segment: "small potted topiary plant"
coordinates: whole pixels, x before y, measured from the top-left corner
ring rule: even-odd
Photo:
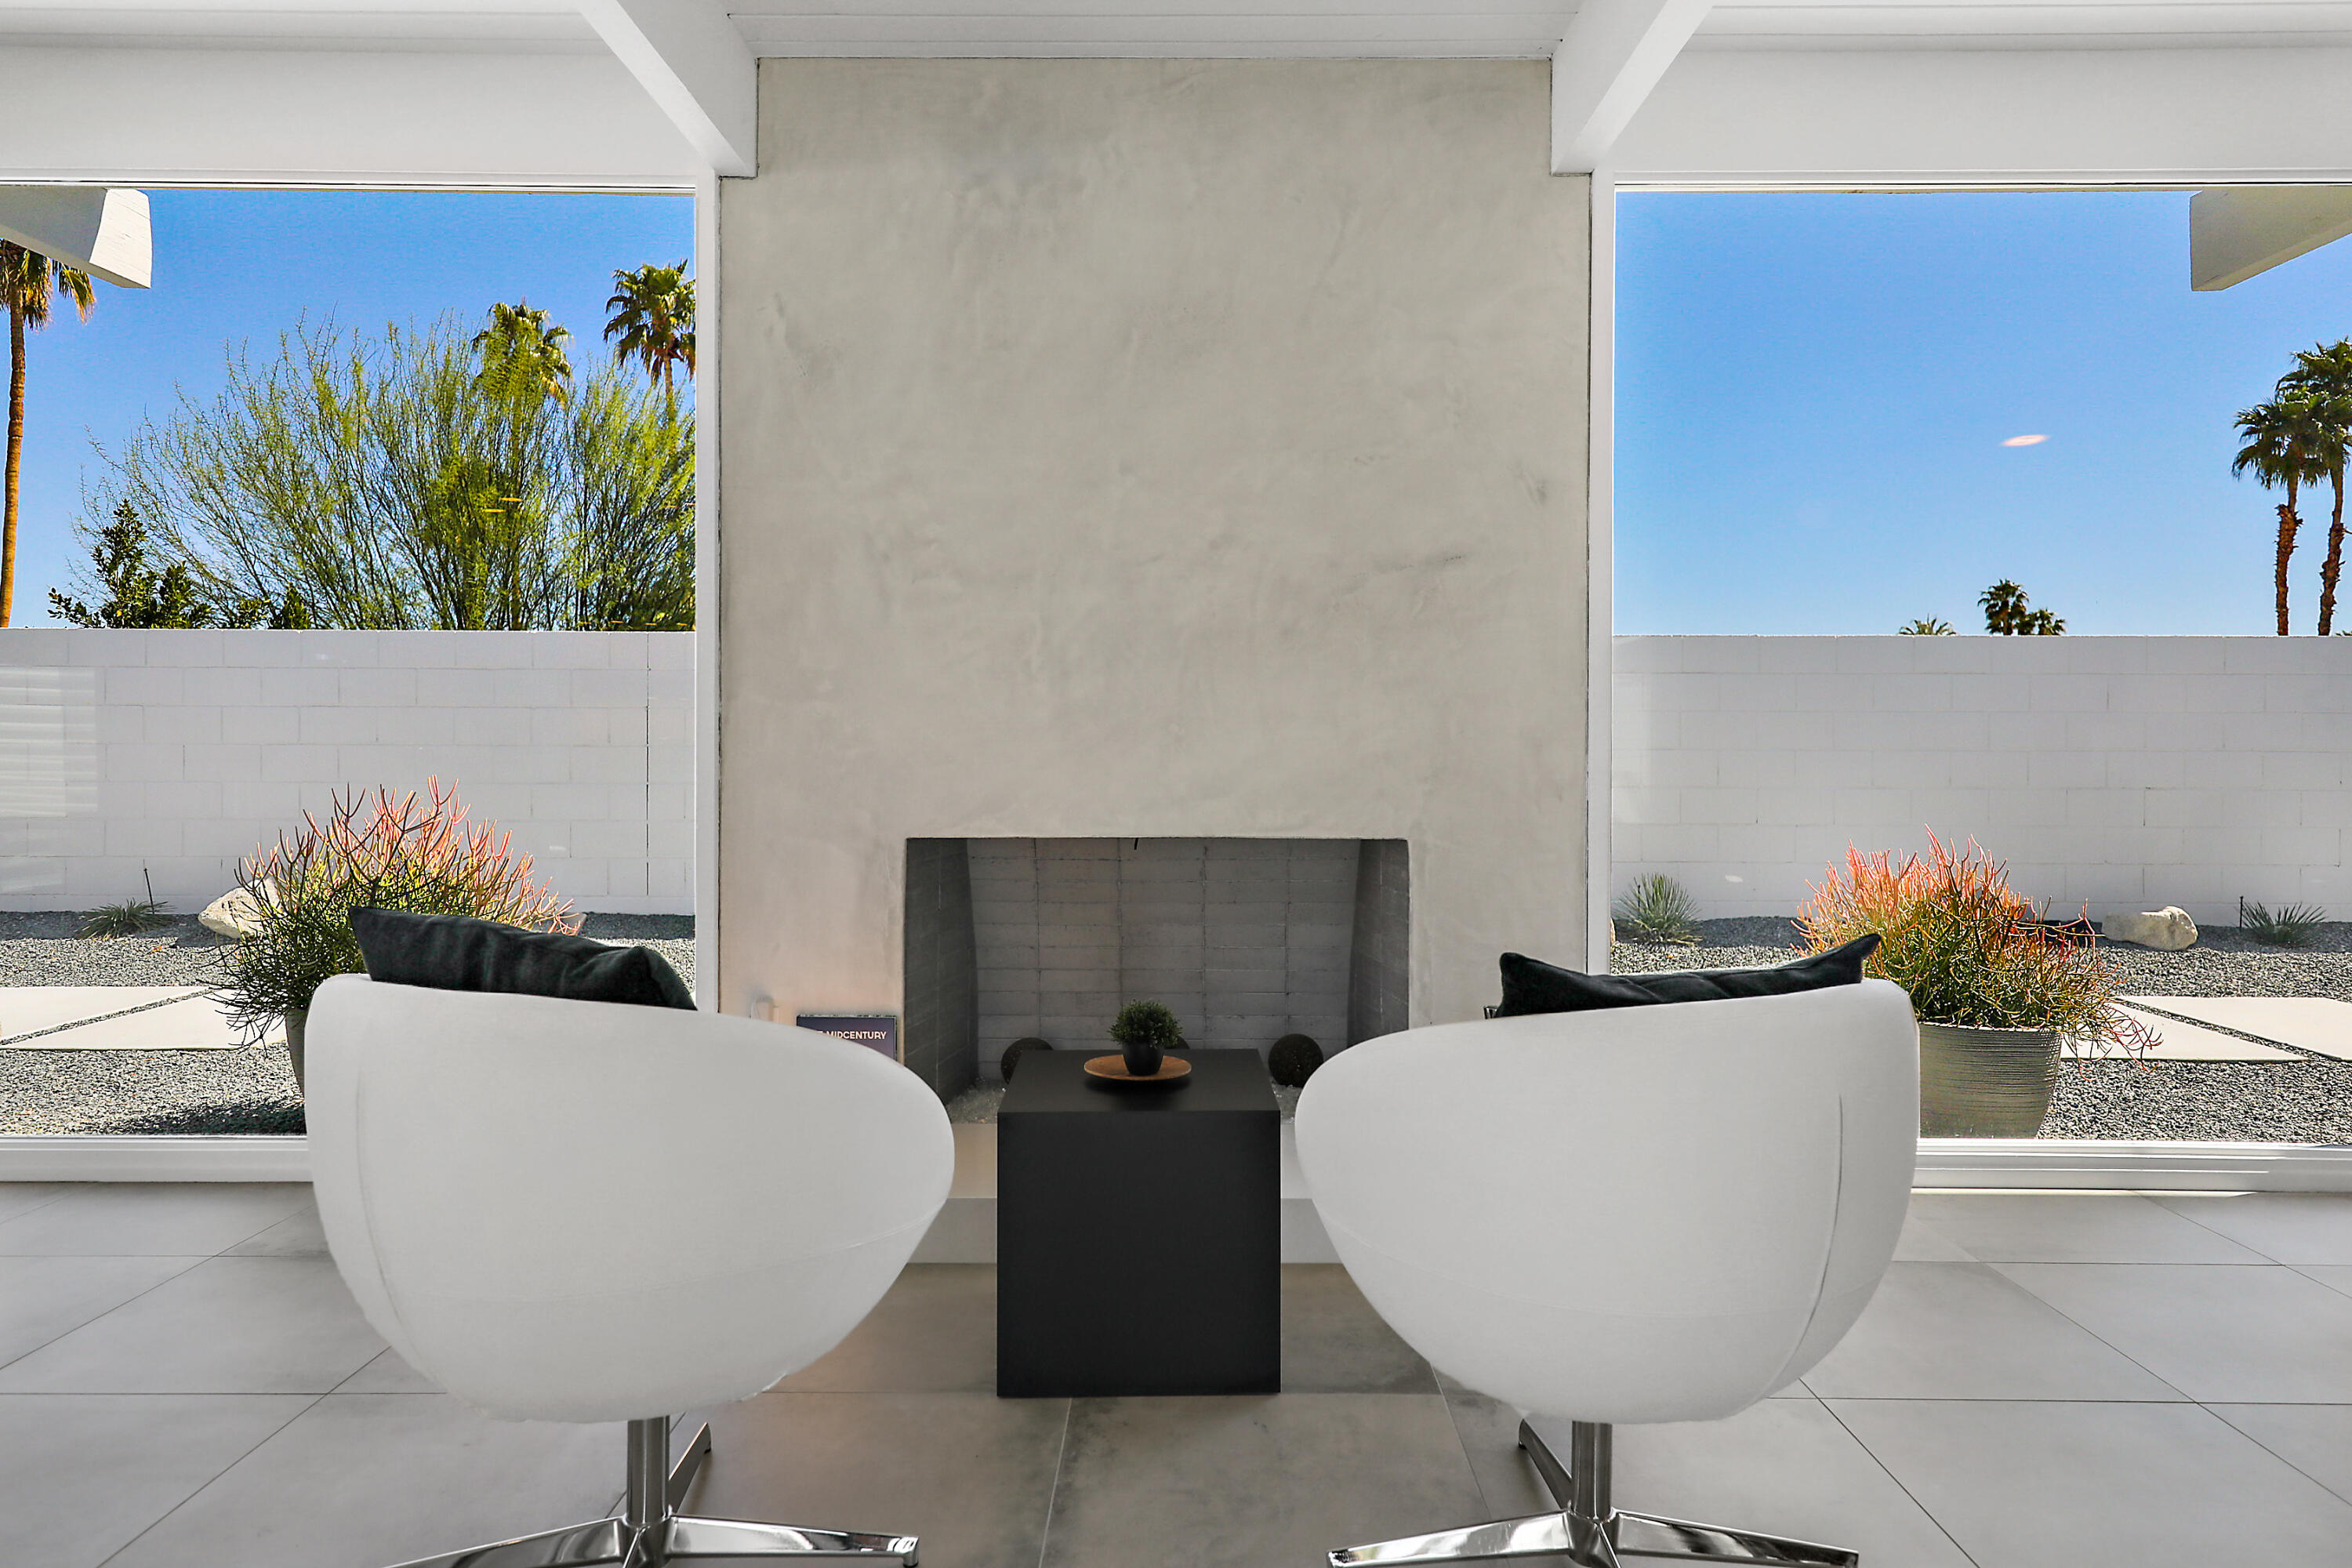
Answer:
[[[237,882],[251,899],[245,934],[226,953],[226,972],[216,991],[231,1024],[259,1038],[282,1019],[298,1090],[303,1086],[303,1030],[310,1000],[320,985],[336,974],[366,972],[349,912],[363,907],[477,917],[536,931],[577,931],[569,903],[530,881],[531,860],[509,855],[509,838],[490,824],[467,826],[466,809],[436,780],[429,781],[426,795],[394,796],[387,790],[333,796],[324,822],[306,812],[302,829],[240,862]]]
[[[2042,920],[2042,910],[2011,889],[2001,865],[1971,842],[1957,852],[1931,836],[1927,858],[1850,852],[1843,872],[1833,866],[1800,916],[1800,929],[1811,950],[1825,951],[1870,931],[1883,938],[1865,972],[1905,986],[1920,1023],[1921,1132],[1927,1136],[2019,1138],[2035,1135],[2049,1110],[2062,1047],[2069,1040],[2094,1055],[2140,1055],[2153,1042],[2147,1029],[2115,1005],[2124,977],[2096,953],[2092,941]]]
[[[1110,1028],[1110,1037],[1121,1045],[1125,1067],[1130,1075],[1140,1079],[1153,1076],[1160,1069],[1164,1052],[1185,1047],[1179,1023],[1171,1010],[1158,1001],[1133,1001],[1123,1006]]]

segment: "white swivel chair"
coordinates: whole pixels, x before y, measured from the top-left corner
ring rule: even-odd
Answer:
[[[1825,1355],[1861,1313],[1893,1255],[1915,1170],[1917,1120],[1917,1035],[1906,994],[1888,982],[1786,994],[1524,1016],[1412,1029],[1338,1052],[1307,1083],[1296,1117],[1298,1152],[1314,1203],[1340,1259],[1379,1314],[1439,1370],[1527,1415],[1572,1422],[1565,1465],[1525,1420],[1518,1436],[1562,1511],[1331,1552],[1332,1568],[1551,1554],[1597,1568],[1631,1554],[1757,1563],[1853,1565],[1852,1551],[1613,1509],[1609,1492],[1612,1425],[1726,1418],[1791,1383]]]
[[[499,1418],[628,1423],[625,1514],[430,1560],[444,1568],[557,1568],[713,1557],[810,1556],[915,1564],[915,1538],[687,1518],[675,1511],[709,1446],[706,1427],[669,1468],[669,1412],[750,1397],[826,1352],[863,1319],[894,1280],[948,1195],[952,1139],[940,1102],[919,1079],[870,1049],[811,1032],[709,1013],[385,984],[347,975],[321,987],[309,1017],[307,1114],[316,1199],[331,1253],[369,1321],[411,1364],[467,1403]]]

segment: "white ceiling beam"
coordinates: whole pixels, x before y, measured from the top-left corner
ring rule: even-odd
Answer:
[[[719,0],[580,0],[582,15],[696,151],[721,175],[751,175],[756,168],[756,61]]]
[[[142,191],[100,186],[0,185],[0,237],[100,279],[126,288],[148,288],[152,278],[152,234],[148,199]]]
[[[1706,15],[1710,0],[1582,0],[1552,61],[1552,173],[1589,173],[1596,169]]]
[[[691,191],[704,163],[622,66],[600,47],[591,52],[520,55],[500,51],[433,52],[0,47],[0,101],[10,105],[9,134],[0,138],[0,182],[130,186],[263,184]]]
[[[2246,186],[2199,192],[2191,198],[2189,217],[2191,289],[2198,291],[2222,290],[2293,258],[2352,234],[2352,190],[2340,186]]]

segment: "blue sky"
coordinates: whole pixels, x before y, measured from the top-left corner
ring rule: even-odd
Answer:
[[[98,283],[95,313],[84,323],[67,311],[30,340],[26,431],[15,620],[19,626],[50,622],[46,590],[64,584],[84,556],[74,538],[84,470],[99,471],[89,439],[115,445],[150,411],[161,417],[173,405],[175,383],[202,396],[219,388],[226,343],[249,340],[258,359],[305,313],[377,331],[388,321],[425,322],[446,310],[478,319],[493,301],[525,300],[572,330],[575,365],[602,354],[603,308],[614,269],[688,258],[692,248],[692,205],[685,196],[160,191],[152,193],[155,286],[136,291]]]
[[[1624,632],[1886,633],[1919,615],[1979,629],[1975,595],[1998,576],[2014,576],[2079,633],[2263,633],[2270,630],[2271,498],[2229,475],[2234,411],[2264,396],[2295,348],[2352,333],[2352,240],[2327,247],[2219,294],[2188,289],[2185,192],[1759,195],[1635,194],[1620,198],[1616,621]],[[248,340],[261,353],[304,311],[369,329],[526,298],[573,329],[582,363],[596,352],[611,271],[689,254],[692,207],[683,197],[162,191],[152,193],[157,286],[142,292],[101,286],[90,322],[63,319],[33,339],[16,621],[35,625],[80,558],[73,535],[92,437],[110,444],[172,404],[175,383],[201,395],[218,386],[226,343]],[[2295,566],[2295,623],[2311,628],[2322,528],[2307,525]],[[2046,443],[2005,448],[2005,437],[2032,434]]]
[[[1981,632],[1976,595],[1997,577],[2014,577],[2079,634],[2264,634],[2271,630],[2273,496],[2229,476],[2234,412],[2264,397],[2295,350],[2352,334],[2352,240],[2320,249],[2222,292],[2188,289],[2186,192],[1877,195],[1627,194],[1619,205],[1616,626],[1626,633],[1885,633],[1921,615]],[[2309,505],[2294,569],[2294,627],[2313,631],[2327,503]],[[2003,447],[2007,437],[2047,435],[2040,446]]]

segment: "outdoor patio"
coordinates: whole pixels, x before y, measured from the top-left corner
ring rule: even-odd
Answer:
[[[2352,1196],[1920,1193],[1895,1266],[1860,1326],[1803,1384],[1725,1424],[1626,1429],[1619,1435],[1618,1493],[1629,1505],[1805,1534],[1857,1547],[1875,1568],[2147,1568],[2231,1562],[2287,1568],[2338,1563],[2352,1531]],[[13,1185],[0,1198],[0,1513],[11,1521],[10,1560],[53,1568],[234,1563],[239,1568],[364,1568],[591,1516],[614,1506],[613,1430],[492,1423],[426,1386],[366,1327],[333,1270],[304,1186]],[[1434,1373],[1384,1327],[1337,1267],[1292,1265],[1285,1271],[1284,1393],[1276,1397],[1003,1401],[993,1396],[994,1269],[919,1264],[835,1352],[754,1402],[712,1413],[717,1450],[692,1504],[704,1511],[921,1532],[926,1568],[1307,1567],[1328,1547],[1541,1507],[1507,1412]]]

